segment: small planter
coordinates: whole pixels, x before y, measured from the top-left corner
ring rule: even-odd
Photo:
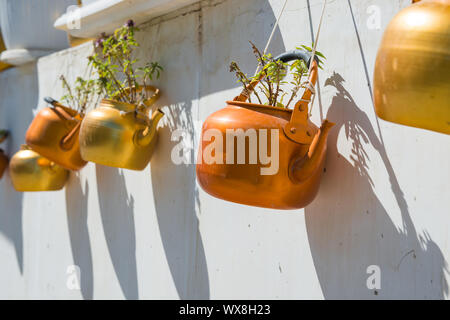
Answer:
[[[67,48],[68,44],[67,36],[63,31],[57,30],[53,27],[54,20],[64,12],[69,5],[74,4],[73,0],[53,0],[31,1],[11,1],[0,1],[0,25],[7,50],[2,53],[0,57],[1,60],[10,64],[18,65],[32,61],[44,55]]]
[[[3,149],[0,149],[0,179],[2,178],[5,171],[8,165],[8,158],[4,152]],[[4,130],[0,130],[0,143],[2,143],[8,136],[8,132]]]
[[[448,40],[450,36],[450,2],[445,0],[424,0],[403,9],[389,24],[384,34],[377,56],[374,74],[374,100],[376,113],[382,119],[396,123],[435,131],[450,134],[450,44]]]
[[[157,124],[164,114],[161,110],[157,109],[149,119],[148,115],[151,105],[159,98],[159,89],[150,86],[146,86],[146,90],[154,92],[153,96],[145,102],[145,107],[136,109],[135,105],[110,99],[103,99],[98,108],[88,113],[82,123],[80,133],[80,147],[82,158],[87,161],[91,161],[103,165],[134,170],[142,170],[146,167],[150,160],[156,144],[157,138]]]
[[[0,149],[0,179],[2,178],[5,171],[8,165],[8,158],[2,149]]]
[[[258,104],[246,103],[247,95],[244,91],[232,101],[227,101],[227,106],[209,116],[203,125],[200,146],[200,150],[196,170],[199,183],[206,192],[221,199],[243,204],[261,207],[279,209],[295,209],[304,207],[312,201],[316,195],[318,190],[326,153],[326,145],[328,133],[333,124],[325,120],[320,129],[315,126],[308,118],[308,104],[304,101],[310,99],[311,91],[307,88],[302,98],[295,106],[294,110]],[[269,165],[262,162],[260,156],[254,164],[249,163],[250,143],[245,142],[245,163],[240,164],[234,159],[232,164],[228,163],[226,144],[230,142],[227,137],[227,131],[232,130],[236,131],[241,129],[245,132],[254,129],[258,137],[253,150],[256,155],[260,155],[262,146],[267,147],[268,155],[272,153],[274,170],[263,175],[261,169],[267,169]],[[213,132],[220,132],[223,143],[223,150],[214,150],[219,157],[219,161],[209,161],[205,157],[211,138],[205,136]],[[281,55],[275,59],[285,62],[296,59],[303,59],[308,65],[312,57],[309,53],[298,50]],[[313,86],[316,82],[318,70],[316,61],[312,61],[313,65],[309,80]],[[274,130],[278,130],[276,137],[280,150],[272,150],[271,134]],[[261,129],[267,132],[267,142],[262,142]],[[239,151],[235,143],[234,148],[234,158]],[[275,152],[279,157],[278,161],[274,158]]]
[[[45,108],[38,113],[27,130],[25,139],[28,146],[41,155],[61,166],[70,170],[79,170],[85,166],[87,162],[81,158],[79,143],[79,131],[83,115],[72,109],[62,105],[50,98],[46,98],[46,101],[52,104],[52,107]]]
[[[28,146],[23,145],[20,151],[17,152],[12,158],[10,162],[10,176],[14,187],[18,192],[37,191],[52,191],[62,189],[67,181],[69,176],[69,171],[57,165],[28,148]]]

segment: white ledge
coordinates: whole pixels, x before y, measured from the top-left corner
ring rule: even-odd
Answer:
[[[96,37],[103,32],[110,33],[130,19],[133,19],[136,24],[139,24],[183,7],[199,1],[200,0],[97,0],[73,11],[68,12],[59,17],[54,24],[55,28],[63,30],[75,37],[86,38],[92,38]]]
[[[32,62],[43,56],[50,54],[54,52],[54,50],[46,50],[24,49],[14,49],[10,50],[3,51],[0,55],[0,61],[12,65],[17,66],[31,62]]]

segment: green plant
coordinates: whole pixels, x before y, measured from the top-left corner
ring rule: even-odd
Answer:
[[[147,90],[140,90],[154,79],[159,79],[163,67],[156,62],[150,62],[141,67],[137,67],[138,60],[133,55],[134,51],[139,45],[135,38],[135,32],[139,30],[131,19],[125,25],[115,30],[113,34],[109,36],[103,34],[94,42],[98,52],[89,57],[89,64],[92,65],[97,72],[99,77],[100,85],[103,94],[110,98],[136,105],[138,107],[146,100],[150,97]]]
[[[75,81],[75,87],[72,89],[65,77],[62,74],[60,77],[65,94],[61,98],[61,100],[67,103],[71,107],[81,114],[85,114],[88,106],[93,105],[97,105],[102,93],[102,85],[98,79],[92,79],[86,80],[81,77],[77,77]]]
[[[237,78],[237,82],[242,84],[245,92],[251,103],[252,93],[260,104],[266,104],[272,106],[287,108],[296,97],[300,89],[306,86],[307,82],[303,81],[304,77],[308,77],[309,71],[306,63],[302,60],[297,60],[291,63],[285,63],[280,60],[274,60],[272,54],[262,54],[260,50],[251,42],[250,42],[259,66],[257,73],[252,77],[247,76],[240,68],[236,62],[232,61],[230,65],[230,72],[234,72]],[[325,59],[324,55],[316,50],[319,68],[322,68],[322,59]],[[249,90],[249,86],[257,80],[259,80],[258,86],[253,90]],[[296,49],[302,49],[312,52],[311,48],[303,45]],[[292,76],[292,81],[284,81],[289,72]],[[266,99],[266,103],[261,99],[261,95],[258,94],[258,89]],[[290,93],[285,89],[288,84],[292,86]],[[289,97],[287,103],[283,102],[288,95]]]

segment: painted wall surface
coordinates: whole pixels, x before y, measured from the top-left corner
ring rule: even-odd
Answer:
[[[172,131],[183,128],[187,141],[195,141],[204,118],[225,105],[224,101],[233,98],[240,90],[228,68],[230,60],[238,61],[246,73],[253,73],[256,66],[248,40],[263,49],[283,3],[279,0],[227,0],[202,2],[141,25],[139,59],[158,60],[166,70],[156,85],[163,90],[163,97],[157,104],[167,114],[159,127],[159,144],[150,165],[142,173],[90,164],[78,173],[73,173],[64,191],[43,193],[16,193],[7,174],[0,182],[0,298],[86,299],[95,298],[159,299],[163,298],[246,299],[360,298],[365,299],[403,298],[448,298],[450,226],[450,136],[388,123],[376,118],[372,105],[371,84],[377,48],[386,25],[396,12],[409,4],[410,0],[328,0],[318,49],[328,57],[319,77],[319,92],[314,104],[313,119],[317,125],[325,117],[336,123],[329,138],[327,163],[319,195],[313,203],[302,210],[280,211],[249,207],[219,200],[208,195],[197,185],[194,166],[195,150],[185,156],[192,164],[174,164],[171,159],[172,150],[180,142],[171,140]],[[27,127],[34,114],[46,105],[41,98],[49,95],[57,99],[63,94],[57,77],[64,72],[71,81],[86,70],[86,58],[93,50],[90,43],[39,59],[37,65],[28,65],[0,72],[0,127],[10,129],[13,137],[4,146],[10,156],[20,148]],[[269,50],[275,54],[292,49],[301,44],[310,44],[318,26],[322,7],[322,0],[289,0]],[[374,265],[380,268],[381,288],[376,290],[367,288],[367,268]],[[73,290],[72,264],[81,269],[80,290]]]

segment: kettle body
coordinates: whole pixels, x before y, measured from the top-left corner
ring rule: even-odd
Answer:
[[[450,134],[450,0],[422,0],[404,9],[395,16],[386,29],[377,55],[374,74],[374,102],[377,115],[381,118],[388,121],[409,126],[421,128],[443,133]]]
[[[70,170],[79,170],[85,166],[87,162],[81,158],[79,142],[79,134],[80,124],[83,116],[73,109],[61,106],[43,108],[36,116],[31,123],[26,133],[25,139],[28,146],[29,146],[38,153],[59,165]]]
[[[16,153],[11,159],[9,167],[10,176],[14,187],[16,191],[24,192],[31,191],[53,191],[62,189],[66,183],[69,177],[69,171],[43,157],[36,152],[32,150],[27,146],[22,146],[21,150]]]
[[[85,160],[108,166],[136,170],[143,170],[149,162],[156,146],[157,138],[156,128],[159,121],[164,114],[161,110],[155,110],[150,120],[147,114],[150,103],[148,103],[147,108],[143,110],[139,110],[135,105],[110,99],[103,99],[99,107],[88,113],[81,124],[80,135],[80,147],[82,158]],[[159,90],[155,90],[157,95],[159,95]]]
[[[202,128],[202,137],[208,136],[208,130],[214,129],[221,134],[214,138],[223,137],[221,158],[212,163],[207,158],[210,154],[208,147],[212,142],[202,139],[196,169],[198,182],[206,192],[218,198],[238,203],[254,206],[277,209],[296,209],[305,207],[314,199],[319,189],[325,159],[326,143],[322,155],[315,164],[316,168],[308,178],[302,181],[297,180],[293,171],[297,160],[303,159],[307,154],[311,145],[297,143],[291,140],[284,134],[283,130],[291,118],[292,110],[255,104],[228,101],[228,106],[210,115],[205,122]],[[312,136],[318,135],[320,131],[313,123],[309,122],[309,131]],[[239,139],[229,134],[241,131],[241,143],[245,142],[245,148],[238,148]],[[238,164],[238,153],[245,149],[245,163]],[[260,155],[263,148],[266,155],[270,154],[271,162],[269,163]],[[227,158],[227,153],[233,150],[233,159]],[[249,161],[252,156],[257,161]],[[250,139],[251,135],[257,138]],[[250,153],[255,152],[256,157]],[[230,142],[233,146],[229,147]]]

